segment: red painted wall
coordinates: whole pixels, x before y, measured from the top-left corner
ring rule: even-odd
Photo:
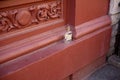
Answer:
[[[67,13],[64,17],[66,17],[62,21],[65,25],[66,21],[68,24],[72,24],[76,34],[74,35],[75,39],[69,43],[68,44],[64,43],[63,38],[65,31],[65,26],[59,26],[56,24],[53,25],[56,26],[51,29],[45,29],[49,31],[42,32],[45,34],[39,34],[39,29],[37,34],[35,31],[31,38],[27,37],[26,36],[24,41],[24,39],[20,39],[20,41],[15,41],[16,42],[20,42],[21,40],[21,44],[14,43],[14,41],[11,41],[11,45],[8,45],[8,50],[4,51],[4,43],[3,45],[3,49],[2,51],[10,55],[6,55],[1,58],[0,73],[0,80],[61,80],[69,76],[70,75],[74,75],[75,72],[91,64],[97,60],[102,58],[104,55],[104,61],[107,52],[109,48],[109,45],[111,33],[111,28],[110,24],[111,22],[109,16],[107,15],[108,9],[108,4],[109,0],[67,0],[67,7],[64,7],[66,11],[64,11],[64,14]],[[9,54],[9,50],[10,52],[12,54]],[[6,61],[6,59],[6,56],[8,57]],[[48,26],[48,28],[50,27],[52,26]],[[31,39],[31,41],[27,40]],[[5,44],[6,46],[8,43]],[[4,61],[1,60],[5,59]],[[37,37],[34,36],[37,35]],[[67,17],[67,22],[66,20]],[[13,54],[16,53],[18,54]]]
[[[105,28],[94,32],[87,35],[79,39],[74,41],[69,44],[66,44],[60,41],[45,48],[37,50],[34,52],[28,54],[30,55],[23,56],[11,61],[4,64],[0,67],[0,72],[1,70],[0,76],[1,80],[39,80],[59,80],[63,79],[73,73],[87,65],[93,62],[99,58],[103,56],[107,53],[109,47],[110,31],[111,30],[109,26],[104,26]]]
[[[78,25],[82,23],[84,23],[90,20],[97,18],[101,16],[107,15],[108,13],[108,8],[109,0],[88,0],[90,1],[86,0],[74,0],[76,1],[75,4],[76,4],[75,9],[76,10],[75,15],[75,21],[76,19],[75,24]]]
[[[67,12],[68,16],[67,14],[68,19],[68,23],[73,25],[76,26],[91,20],[97,18],[108,14],[108,9],[109,11],[108,7],[109,9],[109,0],[89,0],[91,1],[85,0],[68,0],[68,4],[67,4],[69,9],[68,10]]]

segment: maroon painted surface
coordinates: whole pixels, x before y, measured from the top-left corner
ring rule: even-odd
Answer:
[[[0,9],[0,13],[5,12],[5,13],[7,16],[6,18],[5,16],[5,21],[7,17],[11,19],[7,19],[10,20],[12,19],[14,21],[9,22],[9,24],[5,24],[9,26],[11,25],[14,27],[9,31],[8,32],[3,30],[3,32],[1,29],[2,27],[0,22],[0,47],[5,46],[9,44],[13,43],[17,41],[25,39],[30,37],[33,36],[40,34],[41,34],[50,30],[54,30],[53,29],[61,27],[66,25],[66,0],[63,1],[61,0],[61,5],[62,3],[61,7],[62,11],[61,12],[61,17],[59,18],[48,20],[42,21],[37,22],[39,23],[30,23],[30,25],[28,24],[25,26],[21,26],[20,28],[16,28],[16,27],[12,25],[17,23],[14,22],[17,21],[19,22],[19,20],[15,20],[18,18],[14,15],[8,15],[7,11],[8,12],[13,14],[15,14],[11,12],[13,12],[15,11],[13,10],[18,11],[18,15],[16,16],[20,16],[23,15],[19,12],[29,11],[31,7],[35,6],[39,6],[37,5],[41,6],[43,3],[43,5],[47,3],[45,2],[47,1],[49,3],[51,1],[53,2],[57,0],[49,0],[43,1],[45,0],[40,1],[42,0],[36,0],[34,1],[36,2],[32,3],[34,0],[25,1],[27,0],[16,1],[18,0],[7,1],[3,0],[5,1],[0,1],[0,5],[1,3],[3,6],[3,3],[6,7],[2,9]],[[24,3],[26,3],[31,2],[31,3],[23,5],[20,5],[19,2]],[[9,5],[13,5],[12,4],[19,4],[18,5],[17,7],[15,6],[8,7]],[[38,16],[34,13],[34,12],[33,10],[33,14],[30,15]],[[23,22],[26,22],[24,18],[24,17],[22,18]],[[34,18],[33,16],[32,20]],[[13,3],[11,4],[9,3]],[[6,8],[7,6],[8,8]],[[0,15],[1,17],[1,13]],[[27,15],[28,17],[28,14]],[[4,19],[3,20],[4,22]]]
[[[91,0],[93,1],[87,0],[67,0],[68,4],[67,5],[66,0],[63,1],[65,1],[63,5],[64,5],[63,9],[67,11],[63,11],[63,18],[61,19],[56,20],[54,24],[52,23],[52,19],[50,22],[43,24],[39,25],[35,25],[39,28],[35,29],[34,30],[33,26],[29,28],[25,28],[21,30],[2,34],[0,36],[2,36],[1,41],[1,45],[2,43],[0,50],[4,52],[5,53],[1,53],[0,60],[1,64],[0,65],[0,80],[61,80],[67,77],[77,71],[81,69],[99,59],[102,59],[106,54],[109,48],[109,45],[111,33],[110,20],[109,16],[107,16],[108,8],[108,4],[109,0]],[[64,29],[66,24],[72,24],[76,34],[74,36],[75,38],[71,43],[67,44],[64,43],[63,40],[65,29]]]
[[[3,63],[10,60],[18,57],[22,55],[29,54],[29,52],[31,52],[37,49],[41,49],[39,48],[44,47],[49,44],[59,40],[60,39],[62,39],[65,32],[64,26],[63,28],[62,26],[61,28],[54,29],[50,31],[46,32],[42,34],[40,34],[30,37],[29,38],[18,41],[17,41],[14,43],[10,44],[6,46],[1,47],[0,50],[0,63]],[[59,36],[56,35],[60,34],[59,35]]]
[[[85,79],[94,72],[98,69],[106,64],[106,55],[102,56],[104,57],[101,57],[94,61],[90,64],[89,64],[78,70],[74,73],[73,73],[71,77],[72,79],[73,80],[81,80]]]
[[[67,13],[68,13],[67,17],[68,15],[68,23],[72,25],[76,26],[91,20],[97,18],[108,14],[108,9],[109,5],[108,7],[109,1],[110,0],[89,0],[91,1],[85,0],[69,0],[68,3],[68,8],[69,8]]]
[[[110,26],[111,22],[110,18],[107,14],[106,16],[102,16],[100,17],[89,21],[80,25],[78,25],[75,27],[76,33],[75,38],[78,38],[90,33],[97,30],[104,28],[106,26]]]
[[[109,26],[105,26],[105,28],[99,30],[85,36],[80,38],[80,39],[74,41],[69,44],[64,44],[63,42],[59,42],[52,45],[48,47],[41,49],[22,57],[20,57],[16,59],[1,65],[0,70],[1,71],[0,76],[1,80],[16,80],[14,79],[21,80],[34,80],[32,79],[39,80],[49,80],[49,79],[53,80],[57,80],[62,79],[81,68],[103,56],[108,51],[109,47],[110,33],[111,29]]]
[[[76,17],[75,21],[76,19],[75,24],[78,25],[85,22],[89,21],[89,20],[97,18],[101,16],[107,15],[108,11],[108,8],[109,0],[89,0],[91,1],[85,0],[75,0],[76,2],[76,11],[75,16],[76,14],[75,19]]]

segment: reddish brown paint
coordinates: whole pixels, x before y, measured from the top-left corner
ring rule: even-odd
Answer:
[[[95,61],[100,60],[100,61],[101,63],[105,61],[105,57],[107,52],[109,48],[110,36],[111,35],[110,18],[105,14],[107,14],[108,4],[108,0],[94,0],[90,1],[86,0],[67,0],[66,4],[66,0],[64,0],[64,10],[66,10],[69,12],[63,11],[64,15],[64,19],[56,20],[56,24],[52,24],[52,20],[46,24],[38,25],[37,26],[41,27],[35,30],[33,27],[27,28],[18,31],[9,32],[11,33],[2,34],[1,43],[2,44],[1,48],[4,53],[1,59],[0,72],[0,80],[61,80],[65,78],[79,70],[84,69],[82,68],[88,67],[87,70],[85,71],[91,72],[89,71],[93,69],[88,66],[88,65],[93,63]],[[74,37],[77,38],[70,43],[66,45],[61,38],[63,36],[63,32],[66,31],[60,26],[64,26],[66,23],[74,25],[75,34]],[[32,39],[33,43],[26,42],[25,45],[29,43],[29,45],[25,46],[21,46],[24,44],[18,44],[16,43],[20,41],[24,42],[25,40],[29,40],[30,36]],[[38,36],[36,41],[33,37],[40,34],[42,36],[43,36],[42,33],[49,34],[49,33],[52,34],[47,36],[49,37],[43,37]],[[36,44],[39,42],[44,42],[44,44],[36,45],[32,46],[32,44]],[[61,30],[58,34],[57,31],[59,29],[55,29],[55,28],[59,28]],[[6,50],[6,45],[11,48]],[[57,32],[50,32],[50,31],[54,30],[53,29]],[[20,53],[20,55],[19,55],[14,52]],[[8,53],[11,51],[12,55]],[[66,15],[67,17],[67,23],[66,22]],[[9,45],[7,44],[12,44],[13,46]],[[20,47],[16,47],[17,44]],[[23,1],[26,3],[26,1],[24,0]],[[102,62],[101,59],[102,59],[104,60]],[[23,5],[21,6],[25,6],[27,5]],[[22,50],[18,49],[21,48]],[[94,64],[97,65],[97,63]],[[34,0],[29,0],[32,1]],[[7,8],[3,9],[4,10]],[[28,31],[31,30],[30,32]],[[22,33],[25,32],[24,34]],[[44,38],[46,39],[41,39]]]
[[[106,55],[102,56],[104,57],[101,57],[94,61],[90,64],[89,64],[86,66],[85,66],[79,70],[72,74],[74,75],[71,76],[72,80],[81,80],[86,78],[95,71],[99,68],[106,64]]]
[[[40,24],[30,26],[22,29],[17,29],[15,32],[14,30],[7,33],[6,32],[2,33],[0,33],[0,47],[3,46],[10,44],[16,41],[22,40],[29,37],[34,36],[38,34],[40,34],[47,31],[60,27],[65,26],[66,24],[66,0],[64,0],[62,6],[64,6],[63,11],[63,17],[61,19],[51,20],[47,22]],[[41,0],[39,1],[40,0],[35,0],[36,3],[32,3],[23,5],[20,5],[18,1],[17,3],[16,0],[12,1],[2,1],[1,0],[0,5],[3,4],[6,6],[6,7],[2,9],[0,9],[0,12],[3,11],[17,9],[18,9],[22,7],[25,8],[23,7],[28,7],[28,6],[41,4]],[[8,3],[17,4],[18,2],[18,6],[17,7],[11,6],[13,7],[6,8],[7,7],[10,6],[6,4],[10,4]],[[25,3],[27,2],[26,0],[22,0],[21,3]],[[49,1],[54,1],[52,0],[46,0]],[[31,3],[33,0],[30,0]]]
[[[108,50],[108,47],[110,38],[110,34],[111,28],[106,26],[105,27],[105,28],[99,30],[85,36],[77,40],[76,40],[69,44],[65,44],[62,42],[56,43],[46,48],[42,49],[39,50],[32,53],[29,53],[29,55],[24,56],[14,60],[7,62],[0,67],[1,72],[0,74],[1,80],[15,80],[13,79],[22,80],[34,80],[32,79],[39,80],[49,80],[49,79],[53,80],[57,80],[62,79],[67,76],[85,66],[96,60],[106,54]],[[24,77],[21,77],[22,76]]]
[[[76,9],[75,16],[76,14],[75,18],[76,22],[75,20],[75,25],[78,25],[85,22],[89,21],[89,20],[97,18],[101,16],[107,15],[108,12],[108,8],[109,0],[89,0],[91,1],[85,0],[75,0],[76,2],[76,6],[75,11]]]
[[[68,11],[68,23],[75,26],[79,25],[93,19],[97,18],[101,16],[107,15],[108,12],[108,8],[109,0],[89,0],[91,1],[85,0],[69,0],[68,5],[69,10]]]
[[[0,48],[0,53],[1,51],[0,56],[0,63],[3,63],[10,60],[25,54],[30,54],[28,53],[34,50],[38,49],[42,47],[44,47],[49,44],[53,42],[58,41],[60,39],[62,39],[65,32],[65,29],[63,25],[63,27],[51,30],[51,31],[46,32],[42,34],[40,34],[30,37],[29,38],[18,41],[12,44],[9,44],[9,47],[8,45],[6,46],[2,46],[4,47]],[[56,35],[60,34],[59,35],[59,36]]]
[[[70,78],[68,77],[64,79],[61,80],[70,80]]]
[[[5,0],[4,1],[0,1],[1,5],[0,4],[0,9],[7,7],[16,6],[17,5],[21,5],[25,4],[25,5],[29,3],[32,3],[46,1],[44,0],[27,0],[29,1],[23,0],[18,0],[20,1],[16,0],[11,0],[13,1],[9,0],[7,1]],[[49,1],[53,1],[51,0],[46,0]]]
[[[7,33],[0,35],[0,45],[1,47],[7,45],[16,41],[22,40],[32,36],[34,36],[38,34],[42,34],[44,32],[54,29],[58,27],[61,27],[65,25],[65,24],[64,20],[56,20],[58,21],[54,21],[54,25],[52,22],[52,25],[50,20],[49,24],[47,23],[41,24],[43,25],[36,26],[32,26],[32,28],[27,28],[20,30],[12,32]],[[34,30],[34,27],[38,27],[36,28]]]
[[[109,26],[111,22],[110,17],[106,15],[107,16],[103,16],[96,19],[91,20],[87,22],[80,25],[78,25],[75,27],[76,33],[75,38],[78,38],[90,33],[96,30],[98,30],[104,28],[104,26]],[[94,24],[93,25],[93,23],[94,23]]]
[[[52,43],[50,42],[55,42],[57,40],[61,39],[65,32],[64,27],[60,27],[62,28],[58,28],[47,32],[42,34],[36,35],[32,37],[26,39],[20,40],[22,41],[17,41],[17,42],[10,45],[9,46],[5,46],[0,49],[1,54],[0,55],[0,63],[2,63],[15,58],[20,56],[24,54],[26,54],[32,51],[40,48],[47,45],[48,44]],[[89,34],[94,31],[102,28],[105,26],[110,25],[110,20],[108,16],[105,16],[101,17],[97,19],[90,21],[84,24],[80,25],[76,28],[76,31],[77,33],[75,37],[78,38],[83,36],[87,34]],[[56,35],[59,34],[59,36]],[[19,44],[16,44],[17,43]]]

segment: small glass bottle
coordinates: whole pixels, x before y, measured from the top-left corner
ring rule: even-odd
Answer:
[[[66,28],[66,34],[65,32],[64,39],[65,43],[68,42],[72,41],[72,35],[73,37],[72,33],[71,28],[68,24]]]

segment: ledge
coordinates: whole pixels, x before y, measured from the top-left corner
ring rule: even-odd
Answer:
[[[24,55],[17,58],[1,64],[0,69],[0,79],[3,80],[11,80],[15,79],[20,80],[34,80],[32,79],[39,80],[47,80],[51,79],[52,80],[57,80],[62,79],[82,68],[87,65],[93,63],[91,62],[96,61],[103,56],[106,55],[107,52],[109,48],[110,37],[111,33],[111,27],[109,26],[104,26],[104,28],[97,30],[80,38],[75,40],[68,44],[63,43],[63,41],[58,41],[49,45],[45,47],[34,51],[29,53],[29,54]]]
[[[30,37],[19,41],[14,42],[14,43],[4,46],[0,48],[0,63],[2,63],[10,60],[20,56],[24,54],[26,54],[32,51],[40,48],[49,44],[58,40],[62,39],[65,32],[65,30],[64,25],[63,27],[57,28],[41,34],[39,34],[35,36]]]
[[[54,20],[43,23],[38,25],[33,25],[35,26],[25,28],[18,30],[12,31],[4,34],[0,34],[0,47],[4,46],[17,41],[30,37],[36,35],[40,34],[44,32],[46,32],[55,28],[57,28],[65,25],[65,21],[62,19],[56,19],[58,20]]]
[[[106,27],[104,26],[109,26],[111,23],[110,17],[108,16],[103,16],[95,19],[82,24],[75,27],[76,29],[75,28],[76,31],[75,38],[79,38],[85,35],[100,29]]]
[[[49,44],[59,40],[62,39],[65,32],[65,28],[64,26],[62,27],[51,30],[47,32],[41,33],[43,34],[39,34],[35,36],[34,36],[24,39],[14,42],[8,45],[2,46],[0,49],[0,63],[3,63],[10,60],[15,59],[15,58],[25,54],[29,54],[28,53],[37,49],[39,49],[46,46],[46,45],[50,45]],[[81,38],[81,37],[94,32],[105,27],[105,26],[109,26],[110,24],[110,20],[109,16],[104,16],[99,18],[98,18],[94,20],[92,20],[83,24],[79,25],[75,27],[76,31],[76,35],[74,36],[77,40],[77,38]]]

